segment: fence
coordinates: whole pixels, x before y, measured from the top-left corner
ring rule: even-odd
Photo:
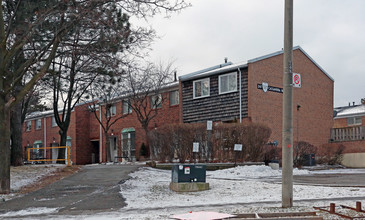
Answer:
[[[344,141],[365,140],[365,127],[363,126],[353,126],[355,127],[336,128],[331,129],[331,141],[337,142]]]
[[[27,149],[28,161],[29,162],[38,162],[57,161],[67,161],[67,165],[70,166],[71,166],[71,147],[69,146],[59,146],[55,147],[40,147],[42,148],[35,147],[31,147]],[[60,159],[56,158],[57,159],[49,158],[45,158],[41,156],[44,155],[44,151],[48,150],[57,149],[62,149],[65,148],[66,150],[64,159]]]

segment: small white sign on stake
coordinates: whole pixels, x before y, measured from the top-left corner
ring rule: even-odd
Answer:
[[[234,147],[234,151],[242,151],[242,144],[235,144]]]
[[[199,143],[198,142],[194,142],[193,145],[193,152],[199,152]]]
[[[207,130],[212,130],[213,122],[211,121],[207,121]]]

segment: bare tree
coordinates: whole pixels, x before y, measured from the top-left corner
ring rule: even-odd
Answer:
[[[172,67],[172,62],[165,66],[162,64],[156,65],[152,63],[148,63],[145,67],[139,68],[129,68],[127,74],[126,82],[127,86],[130,90],[127,101],[129,106],[135,113],[145,133],[147,143],[145,144],[149,147],[149,151],[151,154],[152,150],[148,143],[148,135],[150,122],[157,116],[159,110],[162,106],[167,97],[163,95],[162,90],[169,84],[170,78],[175,71]]]
[[[63,37],[83,20],[94,17],[103,10],[103,6],[113,4],[131,14],[141,17],[145,17],[152,16],[157,13],[178,11],[187,6],[186,2],[178,0],[172,3],[166,0],[143,1],[131,0],[91,0],[87,1],[41,0],[36,1],[30,0],[0,0],[1,5],[0,12],[0,127],[0,193],[10,193],[10,113],[13,107],[22,100],[25,96],[42,77],[49,71],[49,67],[54,59],[60,43],[64,40]],[[23,88],[15,93],[16,87],[23,78],[24,74],[31,69],[35,69],[36,73],[27,81]],[[18,66],[13,65],[18,57],[20,53],[24,53],[24,61]],[[93,21],[97,23],[108,22],[101,19]]]
[[[104,75],[98,77],[95,83],[91,86],[90,90],[91,96],[93,101],[89,102],[89,109],[93,114],[101,126],[103,131],[103,135],[106,139],[106,158],[103,158],[103,160],[112,161],[111,148],[109,136],[109,132],[112,126],[121,119],[126,116],[120,111],[118,112],[115,105],[119,98],[122,93],[121,92],[123,87],[121,78],[117,79],[116,77]]]

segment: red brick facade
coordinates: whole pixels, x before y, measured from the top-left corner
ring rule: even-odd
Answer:
[[[93,113],[89,111],[89,104],[77,105],[71,115],[71,122],[67,134],[71,140],[71,159],[73,164],[86,164],[98,162],[106,162],[106,138],[101,130],[100,125]],[[60,136],[58,126],[51,127],[53,111],[49,111],[30,115],[24,124],[23,139],[24,152],[26,152],[26,148],[34,146],[34,143],[42,142],[42,147],[58,146]],[[140,158],[139,152],[142,143],[147,143],[145,133],[137,119],[136,114],[133,112],[118,120],[111,128],[108,135],[116,138],[116,146],[118,149],[118,156],[122,155],[120,151],[122,147],[121,133],[124,128],[133,128],[135,131],[135,137],[136,159]],[[173,86],[168,88],[162,95],[167,99],[162,103],[162,107],[157,109],[157,116],[149,123],[149,129],[153,129],[166,124],[179,123],[180,106],[177,104],[170,107],[169,97],[170,91],[174,91],[178,90],[178,83]],[[122,113],[122,100],[115,103],[117,115]],[[41,119],[41,128],[36,130],[35,126],[38,119]],[[29,120],[31,124],[31,128],[27,132],[27,124]],[[51,150],[47,150],[47,158],[51,158]],[[100,139],[102,142],[102,147],[100,147]],[[100,112],[96,111],[98,117]],[[102,106],[102,111],[106,110]]]
[[[312,61],[302,50],[298,49],[293,51],[293,72],[301,74],[302,84],[301,88],[293,88],[293,141],[305,141],[317,146],[321,145],[328,142],[330,138],[330,130],[333,124],[333,81],[316,65]],[[271,86],[283,88],[283,54],[253,62],[248,64],[248,79],[249,83],[248,98],[248,116],[252,122],[262,123],[268,125],[272,130],[271,140],[278,140],[281,144],[282,134],[282,93],[270,92],[257,89],[257,85],[266,82]]]

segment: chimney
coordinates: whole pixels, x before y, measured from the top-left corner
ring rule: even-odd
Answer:
[[[355,102],[353,102],[353,106],[355,106]]]
[[[228,58],[226,56],[224,59],[225,64],[226,63],[228,62]]]
[[[351,103],[349,102],[348,106],[351,106]]]
[[[177,82],[177,71],[174,71],[174,82]]]

